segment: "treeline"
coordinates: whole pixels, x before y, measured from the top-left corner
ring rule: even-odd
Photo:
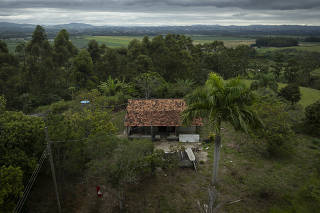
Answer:
[[[264,38],[260,38],[256,39],[256,43],[255,46],[260,47],[283,47],[298,46],[298,39],[294,38],[286,37],[262,37]]]
[[[145,97],[146,93],[142,81],[146,80],[154,85],[153,89],[157,87],[156,91],[147,93],[153,97],[173,97],[183,95],[180,90],[176,92],[180,94],[168,94],[174,88],[178,88],[177,84],[188,84],[183,86],[182,90],[190,86],[189,84],[198,85],[205,81],[209,72],[217,72],[225,78],[234,77],[245,73],[249,63],[249,59],[255,55],[254,50],[247,46],[240,46],[236,48],[226,48],[223,43],[217,41],[207,44],[194,45],[189,37],[169,34],[165,36],[156,36],[152,40],[145,36],[142,41],[132,40],[127,48],[112,49],[104,45],[100,45],[94,40],[90,41],[86,49],[78,49],[71,43],[67,30],[61,30],[56,36],[52,45],[48,41],[44,28],[37,26],[30,41],[26,43],[21,43],[17,46],[14,54],[10,54],[5,43],[0,41],[0,94],[4,95],[7,100],[7,108],[21,110],[29,112],[36,107],[49,104],[61,100],[70,100],[75,92],[82,90],[90,90],[95,88],[110,77],[114,80],[128,84],[133,85],[136,97]]]
[[[311,37],[307,37],[303,40],[306,42],[320,42],[320,37],[310,36]]]
[[[288,83],[292,83],[296,84],[300,86],[309,87],[317,89],[320,89],[320,79],[318,75],[316,75],[316,70],[320,68],[320,53],[316,52],[303,51],[299,51],[294,49],[284,49],[282,50],[274,51],[270,51],[262,55],[257,57],[254,63],[252,63],[253,67],[249,70],[254,70],[253,72],[257,74],[262,73],[272,73],[274,78],[277,82]]]

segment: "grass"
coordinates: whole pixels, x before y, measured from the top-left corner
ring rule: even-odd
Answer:
[[[143,38],[143,36],[85,36],[84,39],[88,40],[86,41],[92,40],[96,40],[98,43],[103,44],[104,44],[109,47],[114,48],[123,47],[127,47],[131,40],[136,39],[141,41]]]
[[[135,39],[142,40],[143,36],[79,36],[75,37],[71,37],[71,40],[76,47],[81,48],[86,48],[89,41],[94,40],[98,41],[100,44],[104,44],[107,46],[112,48],[127,47],[131,40]],[[255,39],[247,37],[218,36],[196,35],[190,35],[190,36],[195,44],[200,44],[212,42],[216,40],[223,41],[226,47],[235,47],[239,45],[250,45],[255,43]],[[295,47],[289,47],[279,48],[273,47],[259,48],[257,51],[262,54],[271,51],[286,49],[294,49],[303,51],[320,52],[320,43],[314,43],[302,42],[299,46]],[[15,48],[19,41],[17,40],[6,40],[10,52],[14,52]]]
[[[266,47],[258,48],[257,51],[258,53],[263,54],[267,53],[267,52],[280,50],[293,49],[300,51],[318,52],[320,52],[320,43],[302,42],[298,45],[300,46],[286,47]]]
[[[255,40],[251,38],[243,37],[231,37],[225,36],[227,37],[219,36],[211,36],[193,35],[195,36],[191,36],[191,37],[194,42],[194,44],[200,44],[212,42],[216,40],[221,41],[223,41],[225,46],[228,47],[235,47],[241,45],[250,45],[255,43]]]
[[[302,105],[303,107],[307,107],[307,106],[312,104],[319,100],[320,100],[320,90],[304,87],[300,87],[301,96],[301,100],[298,103]],[[243,82],[249,87],[252,81],[252,80],[243,79]],[[278,83],[280,89],[286,86],[287,84],[282,83]]]
[[[104,44],[110,48],[114,48],[127,47],[131,40],[136,39],[141,41],[143,38],[143,36],[77,36],[75,37],[71,37],[70,39],[74,45],[78,48],[86,48],[89,41],[92,40],[96,40],[100,44]],[[256,42],[255,40],[250,38],[244,37],[237,37],[209,36],[195,35],[190,36],[195,44],[201,44],[215,41],[216,40],[223,41],[226,47],[235,47],[239,45],[250,45]],[[16,40],[5,40],[8,46],[10,52],[13,53],[17,44],[22,41]],[[49,40],[51,44],[54,40]],[[148,38],[152,39],[152,36]]]
[[[220,212],[233,213],[244,213],[305,212],[315,212],[308,209],[310,205],[319,205],[313,201],[307,201],[299,194],[302,189],[309,184],[309,177],[314,169],[313,165],[317,155],[320,154],[320,145],[316,139],[299,134],[295,138],[295,152],[291,158],[280,160],[265,158],[265,144],[255,140],[244,134],[236,131],[229,125],[224,123],[222,131],[222,143],[221,158],[219,168],[219,181],[218,190],[220,194],[219,202],[240,200],[242,201],[229,205],[224,205]],[[200,165],[197,173],[191,169],[182,169],[178,168],[158,171],[155,176],[146,178],[141,184],[130,187],[126,195],[126,205],[129,213],[138,212],[155,213],[159,212],[178,213],[191,213],[198,212],[197,201],[206,203],[208,195],[207,189],[211,179],[213,156],[213,144],[209,144],[209,157],[209,161]],[[62,196],[63,210],[70,212],[117,212],[118,203],[114,194],[105,189],[103,200],[96,198],[95,186],[100,182],[76,183],[70,182],[70,190],[61,190]],[[51,177],[47,174],[42,181],[38,181],[27,203],[30,212],[56,212],[54,193],[50,183]],[[123,122],[124,111],[113,113],[115,125],[120,129]],[[294,208],[298,211],[293,211],[289,209]],[[209,131],[206,127],[203,131]],[[291,205],[293,201],[297,202]]]

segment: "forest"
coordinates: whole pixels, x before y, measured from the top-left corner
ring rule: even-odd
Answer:
[[[285,49],[263,52],[247,45],[239,45],[235,47],[226,47],[222,41],[216,41],[196,45],[189,36],[175,34],[159,35],[151,38],[144,36],[142,40],[132,39],[127,47],[112,48],[91,39],[86,48],[79,49],[73,45],[67,30],[61,30],[50,44],[44,27],[36,26],[30,41],[19,43],[11,54],[6,43],[0,39],[0,212],[10,212],[20,207],[18,202],[27,187],[34,170],[46,153],[47,141],[52,141],[53,158],[56,163],[57,179],[61,190],[62,209],[77,213],[86,193],[71,195],[75,189],[69,186],[87,182],[79,191],[87,191],[90,184],[103,183],[111,196],[105,199],[111,201],[108,205],[88,198],[96,207],[83,207],[86,212],[99,211],[103,208],[113,209],[109,212],[200,212],[193,200],[208,201],[207,187],[210,183],[214,149],[222,142],[222,158],[220,162],[222,172],[218,190],[221,195],[215,202],[216,208],[225,199],[241,197],[242,203],[222,207],[227,212],[265,212],[274,213],[297,212],[317,212],[320,206],[320,91],[320,52]],[[154,149],[154,144],[147,140],[131,140],[121,137],[126,103],[133,98],[149,99],[154,98],[184,98],[190,106],[182,116],[187,125],[197,114],[204,118],[205,124],[200,136],[212,141],[205,145],[209,150],[209,162],[204,163],[197,174],[192,171],[179,170],[175,161],[164,157],[164,152]],[[51,191],[50,166],[39,171],[38,186],[33,190],[24,207],[25,212],[56,212],[54,194],[49,202],[35,196],[41,193]],[[298,41],[294,39],[260,39],[256,42],[258,46],[272,46],[281,47],[297,45]],[[190,176],[201,183],[190,191],[198,194],[181,199],[183,187],[176,183],[183,182],[192,184]],[[81,100],[90,100],[90,106],[80,105]],[[314,93],[302,94],[302,90],[307,88]],[[162,186],[177,189],[167,192]],[[303,101],[307,98],[311,99],[307,105]],[[238,165],[232,165],[231,161],[239,161]],[[148,193],[157,197],[148,198]],[[140,191],[142,184],[145,191]],[[159,175],[159,171],[167,173]]]
[[[298,46],[298,40],[294,38],[284,37],[264,37],[262,38],[258,38],[255,45],[259,47],[283,47]]]

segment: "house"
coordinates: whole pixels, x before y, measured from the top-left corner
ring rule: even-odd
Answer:
[[[186,108],[186,102],[182,99],[138,99],[136,100],[128,100],[127,111],[124,123],[126,127],[126,132],[127,136],[133,138],[142,137],[156,139],[163,138],[175,140],[178,140],[180,134],[197,134],[199,130],[198,129],[199,126],[202,126],[202,119],[196,119],[193,121],[191,126],[187,127],[183,126],[181,120],[181,114]]]

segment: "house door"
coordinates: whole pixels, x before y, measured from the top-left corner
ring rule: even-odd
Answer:
[[[165,126],[160,126],[158,127],[158,131],[159,133],[161,138],[166,138],[168,134],[167,133],[167,127]]]
[[[160,133],[166,133],[167,131],[167,127],[165,126],[162,126],[158,127],[159,134]]]

